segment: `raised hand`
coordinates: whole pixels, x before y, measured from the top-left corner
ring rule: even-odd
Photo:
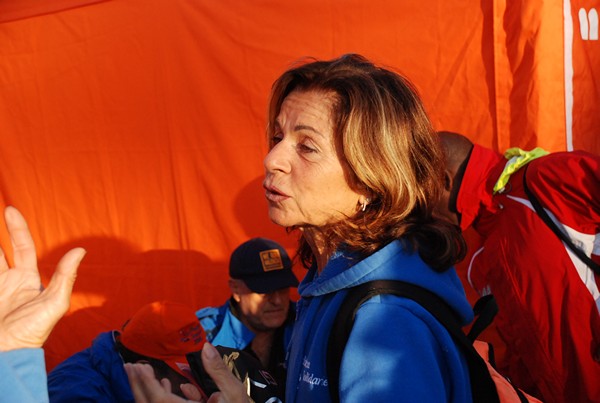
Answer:
[[[10,206],[5,209],[5,222],[12,243],[14,266],[10,268],[2,249],[0,252],[0,351],[5,351],[22,348],[36,348],[42,346],[55,325],[68,309],[73,286],[79,264],[85,254],[85,250],[81,248],[72,249],[60,260],[48,286],[44,289],[39,276],[35,246],[25,219],[16,208]]]

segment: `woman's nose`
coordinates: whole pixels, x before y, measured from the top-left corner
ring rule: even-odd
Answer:
[[[278,171],[285,172],[289,172],[289,158],[286,152],[285,142],[282,141],[274,145],[270,150],[265,157],[263,162],[266,172],[273,172]]]

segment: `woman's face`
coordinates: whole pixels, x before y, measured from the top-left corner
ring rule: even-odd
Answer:
[[[335,222],[356,213],[360,195],[351,188],[344,175],[344,168],[335,150],[333,128],[331,117],[332,98],[321,92],[310,91],[306,92],[294,91],[285,98],[271,134],[273,146],[265,158],[264,163],[266,175],[263,185],[266,190],[270,220],[284,227],[309,225],[318,226]]]

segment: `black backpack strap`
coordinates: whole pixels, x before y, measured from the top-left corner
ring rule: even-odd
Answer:
[[[384,291],[378,288],[376,282],[367,282],[351,288],[341,305],[333,323],[332,328],[328,342],[326,368],[327,368],[328,382],[331,399],[334,402],[339,402],[339,379],[341,360],[350,332],[352,328],[356,312],[362,303],[373,296],[374,296]]]
[[[476,319],[472,325],[467,336],[471,342],[474,342],[481,333],[492,323],[494,318],[498,312],[498,306],[493,295],[490,294],[479,298],[476,302],[473,308]]]
[[[523,188],[533,207],[538,215],[546,224],[567,246],[578,258],[594,271],[595,275],[600,275],[600,265],[596,263],[580,249],[576,247],[570,237],[563,231],[556,224],[549,216],[537,198],[529,188],[527,185],[526,176],[528,165],[526,165],[523,174]]]
[[[392,294],[412,299],[428,311],[445,327],[464,353],[468,364],[472,393],[474,402],[499,402],[497,391],[486,364],[482,357],[477,353],[471,341],[462,331],[460,323],[452,310],[440,297],[421,287],[401,281],[387,280],[377,280],[351,288],[342,304],[334,321],[328,342],[327,357],[327,370],[330,395],[333,402],[339,402],[339,378],[342,355],[348,339],[354,320],[355,313],[363,302],[378,294]]]

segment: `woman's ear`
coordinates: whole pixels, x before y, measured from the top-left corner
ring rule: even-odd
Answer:
[[[367,208],[371,200],[369,197],[362,195],[361,194],[358,201],[359,209],[364,212]]]

